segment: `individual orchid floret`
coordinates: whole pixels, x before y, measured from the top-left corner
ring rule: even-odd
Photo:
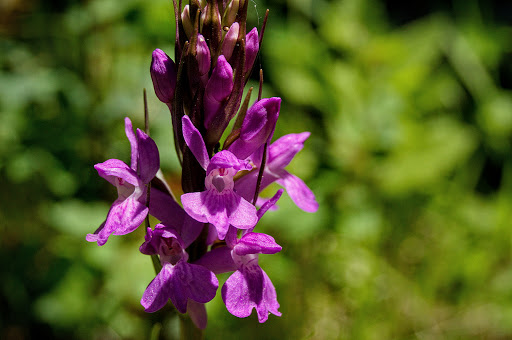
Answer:
[[[226,34],[223,41],[222,48],[222,53],[226,59],[227,60],[229,61],[233,53],[233,51],[237,42],[240,26],[238,22],[234,22]]]
[[[211,57],[210,50],[208,46],[204,37],[199,33],[197,41],[197,58],[199,70],[200,77],[203,84],[206,84],[208,80],[208,73],[210,69],[211,65]]]
[[[141,303],[146,312],[154,312],[160,309],[166,304],[169,298],[180,313],[186,313],[189,299],[199,303],[203,304],[213,299],[216,293],[218,286],[218,281],[215,275],[208,269],[200,265],[188,263],[188,255],[185,250],[183,242],[177,231],[162,224],[157,224],[154,230],[148,227],[145,242],[141,245],[140,250],[143,254],[152,255],[156,254],[159,255],[162,268],[155,278],[150,283],[142,296]],[[206,319],[203,324],[197,326],[204,329],[206,325]]]
[[[282,137],[277,140],[268,147],[268,153],[260,188],[261,191],[267,186],[275,181],[284,187],[292,200],[299,208],[307,212],[315,212],[319,208],[313,192],[309,188],[301,179],[285,170],[285,168],[299,151],[303,148],[305,142],[310,135],[309,131],[297,134],[289,134]],[[244,198],[250,199],[255,193],[258,174],[258,170],[255,169],[235,182],[235,190]],[[261,158],[262,148],[249,157],[257,168],[261,163]]]
[[[268,276],[258,264],[258,254],[275,254],[282,249],[271,236],[260,233],[248,232],[240,239],[236,240],[236,230],[231,227],[226,238],[227,246],[216,248],[203,256],[197,263],[203,265],[217,274],[234,271],[222,287],[222,297],[228,311],[239,318],[248,317],[252,312],[252,308],[256,309],[260,323],[266,322],[269,312],[277,316],[281,316],[275,288]]]
[[[152,56],[150,71],[155,93],[159,100],[166,104],[170,104],[174,97],[177,79],[177,72],[175,63],[172,60],[166,53],[159,49],[154,49]]]
[[[219,57],[206,86],[203,104],[204,106],[204,125],[207,129],[218,114],[226,98],[231,94],[233,87],[233,70],[231,66],[223,55],[219,56]]]
[[[100,246],[105,244],[111,234],[118,235],[123,235],[133,232],[141,224],[148,214],[148,209],[146,206],[146,199],[147,185],[153,178],[156,174],[159,168],[159,157],[157,147],[153,140],[138,128],[136,136],[132,128],[132,124],[129,118],[125,118],[125,129],[127,137],[131,145],[131,166],[126,165],[124,162],[116,159],[111,159],[95,165],[95,168],[100,176],[104,178],[116,187],[118,192],[118,197],[112,205],[105,221],[94,233],[86,235],[86,240],[90,242],[96,242]]]
[[[259,38],[257,28],[253,28],[246,36],[245,54],[246,56],[244,69],[246,73],[252,69],[255,60],[259,50]]]
[[[248,229],[254,227],[258,220],[256,209],[253,205],[239,195],[234,190],[234,176],[238,171],[253,169],[247,161],[240,160],[230,152],[225,150],[214,155],[210,161],[203,139],[199,132],[193,125],[188,116],[184,116],[182,120],[183,132],[185,141],[201,166],[206,170],[205,191],[188,193],[181,196],[182,206],[191,217],[200,222],[209,223],[215,226],[220,240],[224,239],[230,224],[239,229]]]
[[[248,157],[252,154],[265,143],[270,141],[273,135],[280,110],[281,98],[277,97],[262,99],[256,102],[248,109],[240,130],[240,136],[227,148],[240,159],[244,159]]]

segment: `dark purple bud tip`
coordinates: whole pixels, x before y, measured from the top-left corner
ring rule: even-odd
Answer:
[[[159,49],[155,49],[152,54],[152,61],[150,71],[156,96],[164,103],[168,104],[173,101],[177,78],[177,72],[175,63],[172,60],[166,53]]]

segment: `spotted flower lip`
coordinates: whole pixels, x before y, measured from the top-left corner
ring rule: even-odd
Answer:
[[[248,229],[254,227],[258,220],[256,208],[233,190],[234,186],[233,176],[240,170],[249,170],[253,168],[247,161],[241,160],[228,151],[224,150],[214,155],[210,160],[202,137],[188,117],[184,115],[182,122],[184,137],[187,144],[194,155],[207,174],[205,181],[205,191],[182,194],[181,199],[184,209],[191,217],[200,222],[209,223],[215,226],[219,239],[224,239],[230,224],[240,229]]]
[[[143,221],[147,215],[149,210],[145,203],[147,190],[146,186],[156,174],[159,168],[159,158],[157,146],[152,139],[139,129],[137,129],[137,135],[133,131],[132,124],[129,118],[125,118],[125,129],[127,137],[131,145],[131,167],[120,160],[113,159],[94,165],[100,176],[104,178],[116,187],[118,192],[118,197],[113,203],[109,211],[105,222],[92,234],[86,235],[86,240],[90,242],[96,242],[100,246],[106,243],[110,235],[123,235],[133,232]]]

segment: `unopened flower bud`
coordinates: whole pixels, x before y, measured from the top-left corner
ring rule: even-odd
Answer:
[[[203,102],[204,106],[204,115],[205,113],[204,122],[205,126],[207,129],[212,121],[213,121],[222,105],[222,102],[230,95],[233,88],[233,71],[231,66],[222,54],[218,59],[215,67],[205,89],[205,93]]]
[[[247,72],[252,69],[255,60],[259,50],[259,38],[257,29],[253,28],[246,36],[246,40],[245,53],[246,57],[244,70],[247,74]]]
[[[189,5],[186,5],[183,9],[181,16],[183,27],[188,38],[192,37],[193,29],[193,24],[190,16],[190,12]]]
[[[177,79],[177,73],[176,66],[172,59],[164,52],[159,49],[153,50],[150,72],[156,96],[157,96],[160,101],[167,104],[171,103],[174,97]]]
[[[210,69],[211,63],[211,57],[209,48],[204,37],[200,34],[198,35],[197,46],[197,58],[200,76],[203,78],[203,76],[207,76]]]
[[[224,14],[224,25],[226,26],[230,26],[235,22],[239,7],[239,0],[232,0],[226,9],[225,13]]]
[[[280,109],[281,99],[282,98],[276,97],[262,99],[256,102],[249,108],[244,119],[240,132],[240,137],[231,144],[228,150],[230,151],[240,159],[244,159],[250,155],[266,142],[270,142],[274,132]]]
[[[222,53],[229,62],[238,38],[239,32],[239,28],[240,26],[238,22],[234,22],[231,26],[229,30],[226,34],[222,45]]]

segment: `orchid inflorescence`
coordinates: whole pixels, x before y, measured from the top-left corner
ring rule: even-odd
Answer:
[[[131,165],[114,158],[94,166],[98,174],[117,187],[118,197],[112,205],[105,221],[93,234],[88,234],[86,239],[101,246],[106,243],[110,235],[123,235],[133,232],[146,220],[146,237],[139,250],[144,254],[158,256],[158,272],[143,294],[141,303],[147,312],[154,312],[165,306],[169,299],[180,313],[188,313],[197,327],[206,328],[206,310],[204,304],[213,299],[219,286],[216,274],[233,272],[222,287],[221,294],[228,311],[238,317],[248,317],[255,307],[260,322],[266,322],[269,313],[280,316],[275,287],[258,264],[258,254],[274,254],[282,250],[271,235],[254,232],[257,223],[269,209],[274,208],[284,189],[280,189],[270,198],[260,198],[260,191],[274,182],[283,186],[295,204],[304,211],[315,212],[318,207],[314,194],[298,177],[284,169],[303,147],[310,132],[286,135],[271,143],[281,104],[281,98],[261,98],[262,74],[261,70],[258,100],[249,108],[252,87],[242,102],[243,91],[252,70],[262,39],[268,11],[259,35],[256,27],[246,34],[247,0],[200,1],[192,0],[185,7],[173,0],[176,21],[175,62],[159,48],[153,52],[150,72],[156,96],[170,109],[176,151],[182,167],[182,185],[181,206],[176,200],[159,172],[160,164],[157,146],[147,133],[138,129],[135,134],[130,119],[125,118],[125,131],[131,146]],[[160,221],[154,228],[149,227],[148,214]],[[236,117],[229,136],[221,138],[229,124]]]

